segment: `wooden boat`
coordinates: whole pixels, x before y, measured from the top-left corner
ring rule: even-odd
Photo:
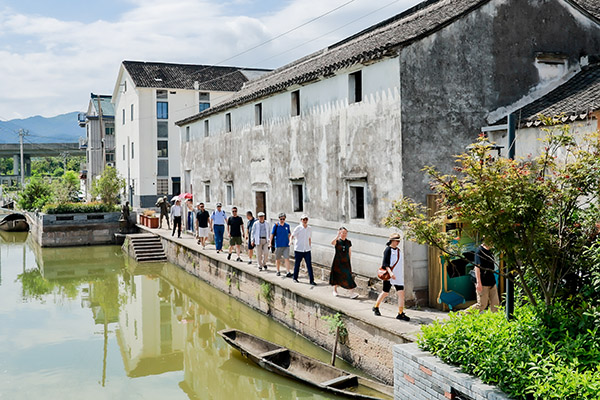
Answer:
[[[0,230],[11,232],[25,232],[29,231],[29,225],[26,218],[23,214],[14,213],[6,216],[0,221]]]
[[[267,370],[317,387],[336,394],[356,399],[393,399],[393,387],[362,377],[353,374],[297,352],[236,329],[226,329],[218,332],[221,337],[230,345],[240,351],[243,355]]]

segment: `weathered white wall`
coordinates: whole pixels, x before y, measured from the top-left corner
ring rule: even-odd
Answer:
[[[547,136],[548,132],[541,127],[532,127],[528,128],[517,129],[515,135],[516,144],[515,149],[515,158],[520,158],[525,159],[530,155],[534,157],[541,154],[545,145],[542,140]],[[594,118],[584,121],[576,121],[568,125],[575,137],[580,139],[587,135],[599,131],[598,121]],[[495,131],[488,134],[490,141],[504,147],[502,150],[502,156],[506,157],[508,152],[508,136],[506,131]],[[549,127],[550,130],[555,129],[559,129],[559,127]],[[557,156],[561,155],[560,150]]]
[[[356,66],[326,79],[291,88],[286,92],[208,116],[211,135],[204,137],[204,119],[181,127],[182,136],[190,126],[191,141],[182,143],[182,170],[189,170],[196,200],[205,201],[203,184],[210,181],[211,201],[206,204],[212,209],[218,201],[225,203],[227,182],[233,182],[235,195],[233,203],[242,211],[255,210],[255,191],[266,191],[267,216],[275,221],[278,213],[285,212],[292,227],[297,224],[302,213],[308,213],[313,230],[313,260],[326,265],[332,262],[333,248],[330,243],[340,226],[345,226],[353,243],[353,271],[374,278],[390,231],[380,221],[386,216],[392,201],[402,196],[402,180],[399,78],[398,58],[393,58],[365,66]],[[407,246],[406,271],[408,298],[413,299],[412,287],[427,288],[426,252]],[[366,188],[365,219],[350,219],[349,185],[362,182]],[[348,73],[362,70],[363,101],[348,105]],[[304,212],[293,212],[292,182],[304,178]],[[291,91],[300,90],[301,116],[291,117]],[[263,124],[255,127],[255,106],[262,102]],[[225,132],[225,113],[231,113],[232,133]]]

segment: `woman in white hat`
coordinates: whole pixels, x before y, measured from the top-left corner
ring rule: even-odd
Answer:
[[[384,251],[383,258],[382,267],[387,269],[391,279],[383,281],[383,291],[378,297],[375,305],[372,309],[376,317],[381,315],[379,308],[380,305],[388,295],[393,284],[398,297],[398,304],[399,310],[396,319],[407,321],[411,320],[404,312],[404,302],[405,298],[404,289],[404,282],[403,259],[402,254],[398,246],[401,239],[399,233],[392,233],[389,238]]]

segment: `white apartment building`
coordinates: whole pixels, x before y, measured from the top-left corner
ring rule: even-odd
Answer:
[[[82,178],[85,182],[85,194],[89,200],[92,183],[94,179],[101,175],[106,165],[114,166],[115,156],[114,115],[114,110],[110,95],[100,95],[91,93],[91,97],[88,105],[87,112],[78,114],[79,126],[86,128],[86,134],[85,139],[80,139],[79,147],[86,150],[86,163],[82,171]]]
[[[198,65],[127,61],[122,61],[112,95],[115,117],[115,130],[116,146],[115,163],[118,173],[127,180],[127,192],[126,197],[135,208],[153,207],[158,196],[173,196],[182,192],[180,167],[181,162],[179,129],[175,126],[175,122],[221,103],[250,79],[263,73],[268,70]]]

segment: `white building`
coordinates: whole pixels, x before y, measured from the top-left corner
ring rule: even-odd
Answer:
[[[115,166],[115,162],[114,110],[110,95],[98,95],[91,92],[91,98],[88,105],[87,112],[79,114],[78,118],[80,127],[86,127],[86,137],[82,141],[80,138],[80,149],[86,149],[86,163],[85,168],[82,168],[82,179],[85,178],[85,192],[88,199],[93,180],[102,174],[106,165]]]
[[[115,114],[116,155],[115,160],[117,169],[127,182],[127,196],[133,207],[153,207],[158,195],[176,195],[182,191],[180,167],[181,163],[179,129],[175,128],[174,122],[221,103],[232,93],[240,89],[246,81],[267,71],[265,70],[210,66],[124,61],[120,67],[112,98]]]
[[[251,81],[224,103],[176,123],[184,133],[182,167],[196,200],[203,200],[211,208],[220,200],[228,211],[233,204],[242,210],[264,211],[272,220],[284,211],[292,224],[298,223],[301,214],[308,213],[313,230],[313,260],[325,266],[331,263],[334,250],[330,243],[342,224],[348,229],[352,244],[352,269],[371,287],[390,231],[382,223],[393,201],[404,195],[425,204],[429,188],[424,166],[434,165],[444,173],[453,173],[455,155],[463,152],[489,122],[488,115],[561,80],[562,76],[578,68],[581,55],[600,53],[600,4],[584,0],[551,0],[543,1],[501,0],[429,0],[350,37]],[[425,247],[403,242],[406,301],[436,306],[438,292],[428,290],[439,277]],[[549,75],[547,65],[561,62],[558,72]],[[537,57],[541,52],[560,55],[560,60]],[[532,14],[539,23],[532,24]]]

